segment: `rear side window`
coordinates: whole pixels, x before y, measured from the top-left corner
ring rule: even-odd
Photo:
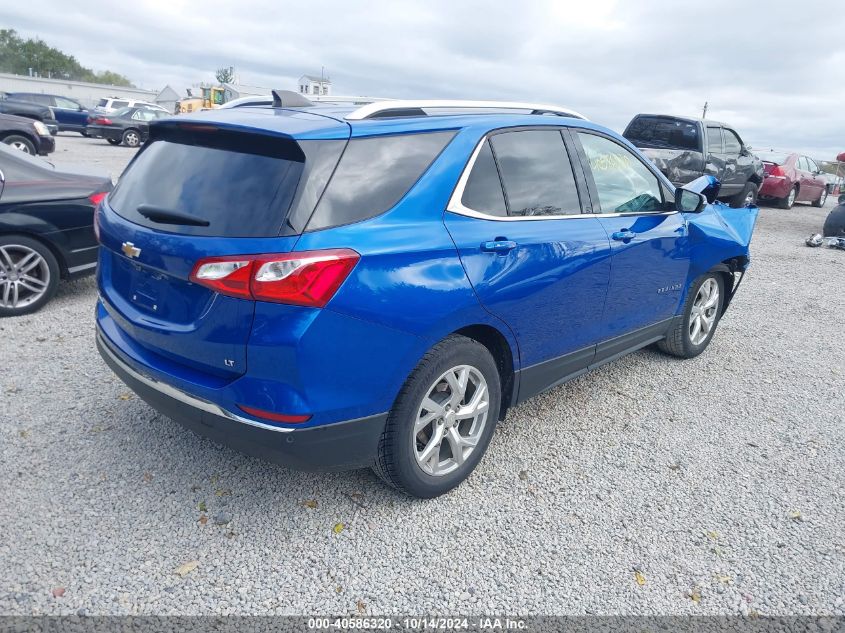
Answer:
[[[497,134],[491,137],[491,142],[500,170],[508,205],[509,216],[535,216],[580,213],[581,208],[571,164],[561,134],[558,130],[526,130]]]
[[[128,106],[130,102],[126,101],[113,101],[111,107],[114,108],[124,108]]]
[[[396,205],[417,181],[454,136],[453,131],[351,139],[307,227],[311,231],[358,222],[381,214]]]
[[[499,216],[507,216],[507,211],[501,183],[489,141],[485,141],[466,182],[461,202],[465,207],[488,215]]]
[[[142,150],[123,175],[109,198],[109,205],[120,215],[130,221],[157,230],[190,235],[240,237],[266,237],[279,235],[302,171],[304,158],[302,152],[294,142],[255,135],[232,134],[219,131],[212,134],[197,134],[195,138],[184,138],[177,142],[169,140],[156,140]],[[139,211],[141,205],[176,214],[186,214],[207,222],[208,226],[154,221]]]
[[[707,130],[708,142],[708,153],[723,153],[722,136],[722,131],[720,127],[714,127],[708,126]]]
[[[699,126],[691,122],[663,117],[655,117],[641,116],[634,119],[625,131],[624,136],[638,147],[659,149],[661,148],[670,149],[700,151]]]

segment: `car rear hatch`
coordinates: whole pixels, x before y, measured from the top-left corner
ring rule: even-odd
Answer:
[[[310,143],[333,148],[328,159],[336,162],[346,141],[311,141],[300,144],[291,135],[218,123],[170,121],[152,125],[150,142],[140,151],[100,209],[98,220],[101,247],[98,281],[104,305],[115,323],[136,344],[148,351],[222,380],[233,379],[246,372],[246,351],[254,314],[255,301],[221,294],[190,279],[199,261],[211,257],[288,252],[294,247],[304,222],[291,216],[312,208],[331,172],[312,174],[312,163],[321,163]]]

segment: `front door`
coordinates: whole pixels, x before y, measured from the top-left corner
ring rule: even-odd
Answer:
[[[686,222],[682,214],[675,211],[673,198],[650,168],[636,154],[616,140],[598,133],[580,131],[574,136],[580,141],[593,196],[593,208],[611,239],[612,251],[612,269],[609,290],[603,318],[603,329],[606,342],[598,346],[597,361],[640,343],[660,337],[668,327],[668,321],[677,313],[684,290],[689,266]]]
[[[601,321],[610,273],[610,247],[608,237],[598,218],[581,212],[579,190],[561,130],[553,128],[504,131],[490,135],[478,148],[457,189],[444,220],[459,252],[462,264],[483,306],[509,326],[518,341],[522,371],[519,399],[527,398],[558,380],[588,366],[593,359],[596,343],[601,337]],[[588,196],[582,183],[582,196]]]

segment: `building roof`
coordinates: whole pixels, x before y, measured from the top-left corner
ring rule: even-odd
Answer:
[[[330,84],[331,80],[327,77],[321,77],[307,74],[300,77],[300,80],[305,79],[312,82],[320,82]]]

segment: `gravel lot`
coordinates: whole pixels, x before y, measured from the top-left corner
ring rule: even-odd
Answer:
[[[140,402],[102,363],[93,345],[94,284],[90,279],[62,286],[59,296],[39,314],[0,321],[0,443],[0,612],[10,614],[342,613],[695,614],[845,614],[845,428],[842,412],[845,377],[843,252],[803,246],[805,236],[819,230],[827,211],[799,204],[791,211],[763,208],[753,244],[753,266],[707,353],[683,362],[647,349],[542,395],[512,411],[496,433],[486,457],[470,480],[450,495],[428,502],[410,500],[383,486],[370,472],[302,474],[252,459],[193,435]],[[116,176],[134,152],[72,135],[61,135],[54,162],[100,164]],[[195,561],[197,567],[181,576],[176,569]]]

